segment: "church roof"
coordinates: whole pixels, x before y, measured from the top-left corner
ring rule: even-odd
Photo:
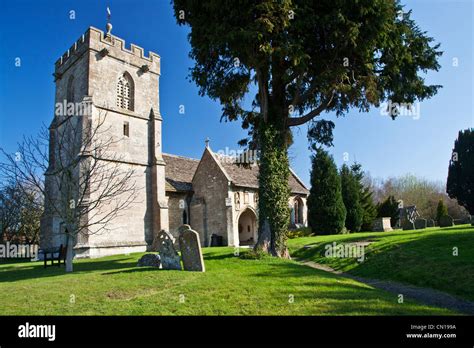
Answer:
[[[166,164],[165,171],[166,187],[166,191],[182,192],[185,191],[192,191],[192,180],[195,172],[201,160],[168,154],[163,154],[163,158]],[[255,164],[248,166],[244,166],[237,163],[230,157],[219,155],[211,151],[215,159],[219,162],[220,166],[224,173],[233,184],[240,187],[254,188],[258,189],[258,182],[259,166]],[[294,172],[290,169],[289,186],[292,193],[299,194],[309,194],[308,190],[303,183]]]
[[[258,178],[259,172],[259,168],[258,164],[244,165],[238,163],[231,157],[215,154],[215,156],[234,185],[242,187],[255,188],[259,188]],[[309,191],[290,167],[289,186],[292,193],[303,194],[308,195]]]
[[[165,169],[166,191],[173,191],[177,192],[188,191],[192,191],[192,179],[200,161],[199,160],[185,157],[168,154],[163,154],[162,156],[164,161],[166,165]]]

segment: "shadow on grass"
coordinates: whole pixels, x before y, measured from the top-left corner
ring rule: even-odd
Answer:
[[[137,262],[133,257],[133,261],[127,261],[131,259],[121,259],[85,262],[81,261],[74,263],[74,272],[70,273],[65,273],[65,266],[61,264],[61,267],[53,266],[45,268],[44,269],[43,262],[31,262],[30,264],[26,263],[24,265],[12,264],[12,266],[6,267],[0,267],[0,283],[5,282],[9,282],[40,278],[63,276],[68,275],[72,276],[77,274],[93,272],[94,271],[104,271],[130,268],[136,266]]]
[[[133,274],[137,273],[154,272],[167,272],[165,273],[172,272],[182,272],[184,271],[162,269],[155,267],[148,267],[144,266],[146,267],[136,267],[124,270],[121,270],[103,273],[100,275],[106,275],[106,276],[110,275],[125,274]]]

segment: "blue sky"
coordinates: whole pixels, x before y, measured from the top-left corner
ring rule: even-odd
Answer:
[[[210,137],[212,150],[239,149],[236,142],[246,135],[238,123],[220,123],[220,105],[206,97],[199,97],[197,87],[187,79],[188,70],[192,63],[188,56],[190,48],[187,38],[188,28],[177,26],[169,0],[140,0],[12,1],[0,0],[0,146],[13,152],[17,141],[25,134],[35,134],[43,123],[49,124],[53,116],[54,104],[54,86],[53,79],[54,63],[89,26],[105,29],[106,5],[110,6],[112,13],[113,34],[125,39],[127,46],[132,43],[159,54],[162,59],[162,72],[160,80],[160,99],[163,118],[163,147],[165,152],[197,158],[202,154],[205,138]],[[362,114],[352,111],[342,119],[330,114],[324,116],[335,121],[335,146],[330,150],[339,166],[347,152],[350,162],[356,160],[375,177],[383,178],[411,173],[433,180],[445,181],[452,146],[459,130],[474,127],[473,26],[473,3],[469,0],[448,1],[442,0],[403,1],[421,28],[426,31],[439,42],[444,53],[440,61],[442,68],[438,73],[431,73],[426,77],[429,83],[444,85],[437,96],[420,104],[420,118],[400,117],[394,121],[377,110]],[[290,149],[292,167],[305,182],[309,183],[310,152],[307,148],[306,125],[295,131],[295,143]],[[16,57],[21,58],[21,67],[14,66]],[[180,104],[186,106],[184,115],[179,113]],[[70,11],[75,11],[75,19],[70,19]],[[456,58],[459,66],[452,66]]]

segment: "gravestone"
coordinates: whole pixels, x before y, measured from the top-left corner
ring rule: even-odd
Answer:
[[[446,216],[442,216],[439,221],[439,226],[442,227],[452,227],[453,225],[453,218],[451,216],[447,215]]]
[[[184,225],[179,228],[179,243],[183,262],[183,266],[184,270],[189,271],[205,272],[205,267],[200,244],[199,234],[195,231],[191,229],[189,225]]]
[[[435,227],[435,221],[432,219],[427,219],[427,227]]]
[[[402,229],[405,230],[413,230],[415,229],[415,225],[414,222],[408,221],[410,220],[405,220],[402,224]]]
[[[373,221],[373,226],[372,230],[374,231],[383,232],[393,231],[393,230],[391,226],[391,218],[389,217],[381,217],[383,218],[378,218]]]
[[[181,225],[178,229],[178,236],[180,236],[182,232],[189,230],[191,230],[191,226],[188,224],[185,224]]]
[[[160,256],[156,254],[144,254],[139,260],[137,265],[138,267],[142,267],[147,266],[160,268],[161,264]]]
[[[157,236],[157,245],[160,256],[162,267],[163,269],[174,270],[182,270],[179,255],[175,249],[173,243],[173,238],[171,234],[164,230],[161,230]]]
[[[399,224],[402,229],[406,230],[410,230],[414,229],[414,224],[415,220],[419,217],[419,214],[415,205],[411,205],[413,206],[410,206],[399,208]]]
[[[469,224],[471,223],[471,217],[469,216],[467,217],[466,217],[459,219],[455,219],[453,220],[454,224],[454,225],[458,225]]]
[[[421,219],[419,218],[415,220],[415,228],[418,229],[425,229],[427,226],[427,220],[425,219]]]

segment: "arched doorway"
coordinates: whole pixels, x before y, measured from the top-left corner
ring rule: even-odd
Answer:
[[[255,212],[248,208],[240,214],[238,222],[239,242],[240,245],[253,245],[256,241],[257,221]]]

